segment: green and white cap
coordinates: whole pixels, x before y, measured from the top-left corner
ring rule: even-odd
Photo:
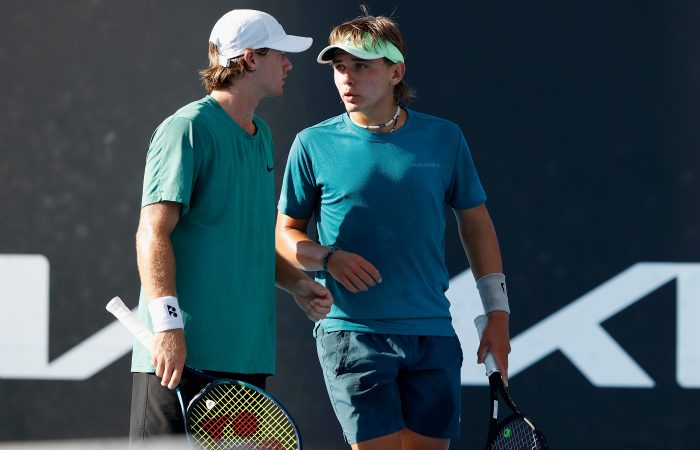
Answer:
[[[343,40],[337,43],[325,47],[319,54],[316,61],[323,64],[328,63],[332,63],[333,50],[342,50],[358,58],[368,60],[380,59],[385,57],[394,63],[404,62],[404,57],[393,43],[380,39],[373,40],[369,34],[365,33],[362,42],[358,43],[353,41],[350,34],[347,34]]]

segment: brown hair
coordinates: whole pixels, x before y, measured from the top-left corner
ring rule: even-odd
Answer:
[[[398,49],[405,58],[407,53],[406,46],[398,25],[392,18],[383,16],[373,16],[369,14],[369,10],[365,5],[361,5],[362,15],[335,27],[331,32],[329,38],[329,44],[332,45],[342,41],[349,35],[350,41],[361,46],[364,42],[365,35],[369,36],[373,45],[379,40],[390,42]],[[412,101],[416,96],[416,90],[402,80],[394,88],[394,100],[397,105],[406,105]],[[384,58],[385,62],[393,64],[390,60]]]
[[[216,45],[210,42],[208,54],[209,62],[209,67],[201,70],[199,74],[205,87],[208,92],[225,89],[233,84],[234,81],[241,78],[246,71],[250,72],[254,72],[248,65],[242,55],[229,60],[229,67],[224,67],[218,64],[218,53]],[[262,55],[268,54],[270,50],[267,48],[253,50],[255,54]]]

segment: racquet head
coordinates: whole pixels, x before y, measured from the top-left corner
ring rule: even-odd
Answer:
[[[240,381],[220,380],[208,385],[194,397],[187,407],[186,416],[186,425],[191,444],[196,448],[207,449],[283,450],[294,450],[301,449],[301,439],[298,429],[288,413],[277,401],[268,394],[252,385]]]
[[[548,450],[549,448],[542,432],[532,420],[522,414],[511,398],[504,385],[499,372],[494,372],[489,377],[489,381],[491,404],[491,413],[486,450]],[[499,393],[502,398],[512,413],[499,422],[497,421],[498,413],[498,397]]]
[[[540,429],[528,418],[521,415],[512,415],[503,420],[498,426],[491,440],[487,445],[487,449],[492,450],[546,450],[549,448]]]

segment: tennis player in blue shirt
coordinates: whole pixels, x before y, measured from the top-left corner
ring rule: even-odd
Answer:
[[[368,450],[446,449],[459,432],[462,351],[451,320],[446,292],[450,278],[444,261],[445,203],[454,210],[461,238],[489,320],[476,356],[480,362],[490,350],[507,378],[509,345],[507,292],[496,234],[485,204],[486,198],[463,134],[455,123],[406,108],[414,93],[404,81],[406,48],[397,24],[389,18],[369,16],[365,15],[336,27],[330,34],[330,45],[319,53],[318,62],[332,65],[334,81],[347,112],[299,132],[291,148],[278,209],[276,244],[278,252],[300,269],[317,272],[317,279],[329,289],[335,299],[329,314],[314,327],[318,352],[329,395],[347,442],[353,449]],[[312,241],[306,234],[310,218],[316,219],[319,243]]]

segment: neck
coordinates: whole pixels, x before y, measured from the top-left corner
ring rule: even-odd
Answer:
[[[255,134],[256,130],[253,121],[254,112],[259,102],[259,99],[254,98],[246,91],[244,86],[237,86],[231,86],[225,90],[215,90],[211,92],[210,96],[215,99],[226,113],[240,126],[250,134]]]
[[[350,119],[356,124],[370,131],[383,133],[392,131],[395,129],[401,114],[401,109],[396,105],[391,104],[391,112],[385,112],[369,115],[368,113],[360,111],[348,112]]]

